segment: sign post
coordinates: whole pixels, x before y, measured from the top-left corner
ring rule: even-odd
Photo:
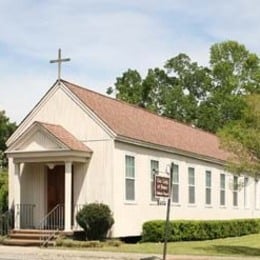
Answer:
[[[169,223],[170,211],[171,201],[172,187],[173,171],[174,165],[175,164],[171,163],[170,171],[169,186],[168,185],[169,189],[167,204],[167,211],[166,216],[165,229],[163,253],[163,260],[166,260],[167,248],[168,239],[169,235]]]
[[[167,175],[169,176],[163,175],[155,175],[154,180],[155,197],[159,199],[162,198],[167,198],[167,206],[166,219],[165,226],[164,239],[163,256],[163,260],[166,260],[167,248],[168,239],[169,235],[169,227],[170,209],[171,203],[172,189],[173,171],[174,167],[174,163],[171,163],[170,170],[170,174]]]

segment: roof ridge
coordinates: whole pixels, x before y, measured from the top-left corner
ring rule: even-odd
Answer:
[[[217,135],[215,134],[195,126],[195,127],[192,126],[187,123],[178,121],[177,119],[171,118],[163,115],[159,115],[155,112],[149,110],[145,108],[139,106],[135,104],[132,104],[122,100],[109,96],[106,95],[90,89],[68,81],[63,79],[60,80],[60,81],[66,84],[66,83],[78,88],[82,89],[83,91],[87,91],[93,93],[93,94],[101,96],[107,99],[109,99],[115,102],[118,102],[124,105],[126,105],[150,114],[168,121],[173,122],[180,125],[187,127],[194,130],[203,132],[203,133],[217,137]]]

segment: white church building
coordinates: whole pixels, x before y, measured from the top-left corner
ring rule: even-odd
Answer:
[[[173,187],[170,219],[178,220],[256,218],[260,218],[260,182],[250,177],[233,175],[225,171],[224,166],[229,154],[219,148],[219,139],[214,135],[193,127],[162,117],[138,107],[95,92],[63,80],[58,80],[24,119],[7,142],[8,148],[6,152],[9,159],[9,208],[14,209],[16,229],[37,228],[41,225],[72,231],[79,228],[75,220],[76,212],[86,203],[99,202],[109,205],[115,220],[110,235],[114,237],[139,236],[142,231],[142,224],[147,220],[165,219],[166,207],[162,202],[158,204],[153,191],[153,176],[155,172],[165,173],[171,163],[174,163],[172,183]]]

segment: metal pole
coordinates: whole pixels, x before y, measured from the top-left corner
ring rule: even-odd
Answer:
[[[167,211],[166,215],[165,232],[164,242],[163,253],[163,260],[166,260],[167,248],[168,238],[169,234],[169,225],[170,211],[171,201],[172,191],[172,187],[173,171],[174,163],[171,163],[170,174],[170,188],[169,197],[167,203]]]

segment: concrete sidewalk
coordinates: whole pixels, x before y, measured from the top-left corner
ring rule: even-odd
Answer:
[[[80,260],[84,259],[93,260],[134,260],[147,259],[147,260],[153,256],[157,257],[156,260],[162,258],[162,255],[144,254],[120,253],[105,252],[97,251],[92,251],[69,249],[59,249],[55,248],[47,249],[43,249],[35,247],[20,247],[4,246],[0,246],[0,260],[53,260]],[[240,257],[224,257],[202,256],[186,256],[172,255],[167,257],[167,260],[233,260],[240,259]],[[258,257],[241,257],[241,259],[246,260],[255,260],[260,258]]]

